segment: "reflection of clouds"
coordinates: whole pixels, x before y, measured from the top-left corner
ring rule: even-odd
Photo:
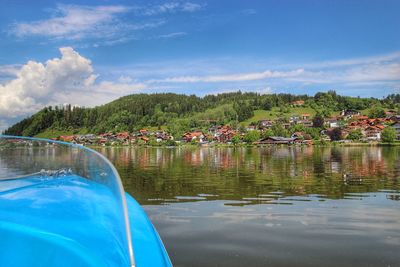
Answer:
[[[150,220],[159,221],[169,222],[176,223],[191,223],[191,219],[190,219],[186,217],[182,217],[172,216],[165,214],[162,214],[158,215],[154,215],[150,216]]]
[[[389,245],[400,246],[400,237],[395,237],[389,236],[385,238],[381,241],[381,242]]]

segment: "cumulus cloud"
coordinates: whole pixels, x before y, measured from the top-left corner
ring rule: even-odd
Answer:
[[[96,82],[98,75],[94,73],[92,65],[90,60],[82,56],[70,47],[60,48],[61,57],[48,60],[44,63],[33,61],[29,61],[19,69],[15,78],[3,84],[0,84],[0,119],[4,120],[7,118],[22,116],[30,114],[42,108],[46,105],[53,104],[68,103],[89,106],[96,104],[101,104],[120,96],[135,92],[146,87],[144,84],[128,82],[118,83],[107,81]]]

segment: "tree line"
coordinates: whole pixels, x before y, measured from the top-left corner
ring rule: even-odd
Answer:
[[[275,107],[279,107],[283,111],[291,105],[293,101],[303,100],[306,106],[315,109],[319,117],[326,117],[335,112],[345,109],[363,110],[373,106],[381,112],[380,106],[399,110],[400,102],[400,94],[392,94],[383,99],[340,96],[335,91],[319,92],[313,96],[286,94],[269,94],[263,95],[255,93],[237,91],[239,92],[226,93],[201,97],[194,95],[188,95],[169,93],[143,94],[136,94],[123,97],[104,105],[92,108],[67,106],[53,106],[46,107],[30,117],[26,118],[7,129],[4,133],[11,135],[33,136],[47,129],[55,129],[63,131],[85,129],[89,132],[98,134],[102,132],[115,131],[134,131],[146,127],[158,127],[167,126],[169,131],[173,134],[178,135],[190,129],[206,127],[213,124],[229,124],[233,125],[252,117],[257,109],[270,110]]]

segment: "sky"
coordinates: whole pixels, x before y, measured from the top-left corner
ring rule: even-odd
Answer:
[[[319,91],[335,90],[343,95],[380,98],[392,93],[400,93],[400,1],[396,0],[246,0],[206,0],[126,1],[102,0],[90,1],[0,0],[0,130],[48,105],[70,104],[90,107],[103,104],[125,95],[139,93],[169,92],[200,95],[215,94],[240,90],[264,94],[273,93],[314,94]]]

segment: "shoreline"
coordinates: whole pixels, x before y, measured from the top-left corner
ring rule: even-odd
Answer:
[[[87,147],[92,148],[153,148],[178,148],[182,147],[187,148],[235,148],[246,147],[250,148],[257,147],[400,147],[400,142],[388,143],[370,143],[357,142],[353,143],[334,143],[318,144],[308,145],[300,144],[302,145],[295,144],[291,145],[283,144],[239,144],[235,145],[231,144],[204,144],[206,145],[181,144],[173,146],[163,145],[145,145],[147,144],[140,145],[136,144],[128,145],[111,145],[107,146],[97,145],[87,145]]]

